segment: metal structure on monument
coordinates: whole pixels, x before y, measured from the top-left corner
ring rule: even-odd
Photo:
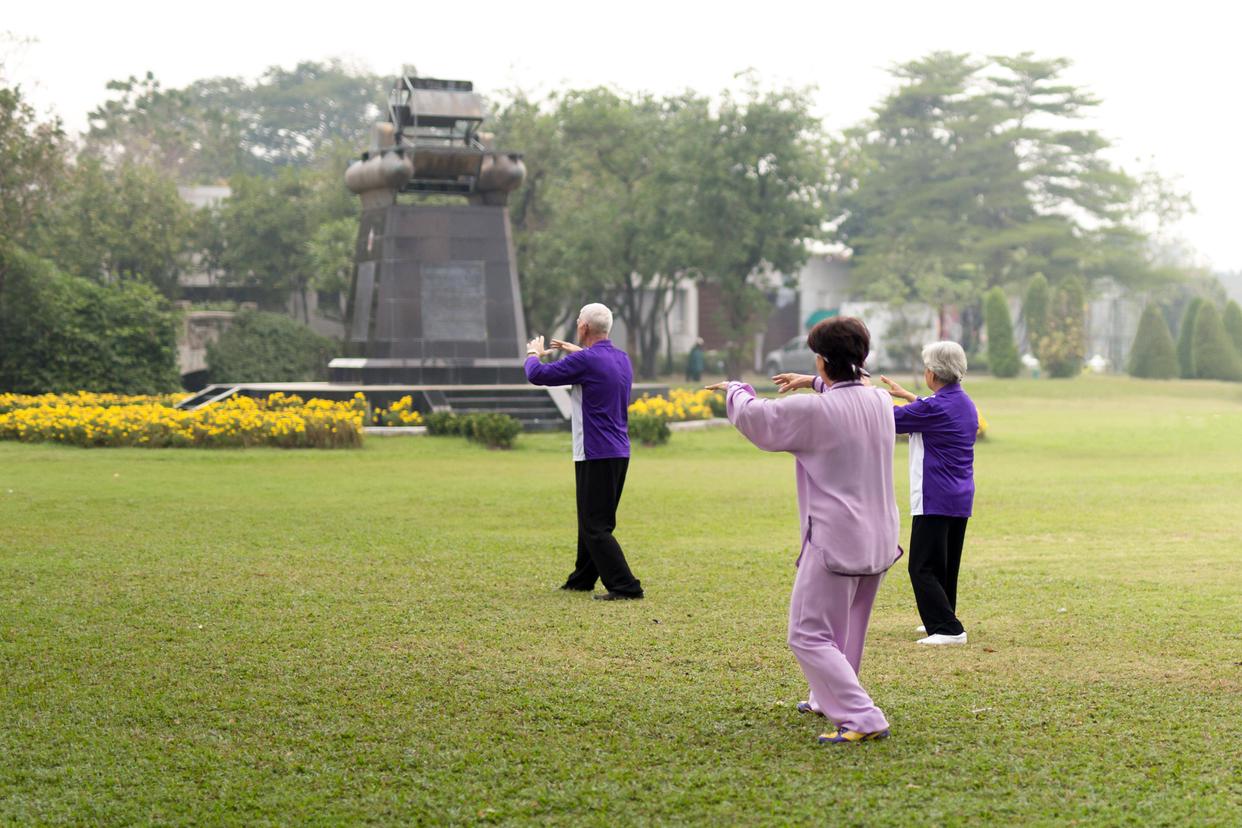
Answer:
[[[373,125],[371,146],[345,173],[346,186],[361,198],[363,209],[356,249],[356,268],[347,311],[346,355],[329,363],[333,381],[464,385],[524,383],[523,362],[526,333],[522,315],[512,234],[506,205],[509,193],[521,186],[526,171],[520,153],[488,149],[480,138],[485,105],[469,82],[403,76],[390,92],[387,120]],[[445,203],[445,196],[462,196],[464,204]]]
[[[344,399],[361,390],[375,404],[410,395],[419,411],[499,411],[520,418],[527,428],[563,427],[571,408],[566,388],[535,388],[526,382],[523,366],[526,337],[507,200],[526,175],[521,153],[489,149],[480,130],[485,117],[484,101],[468,81],[401,76],[390,91],[386,120],[373,124],[370,146],[345,172],[345,185],[361,198],[362,210],[346,319],[345,354],[329,362],[329,383],[232,383],[211,385],[182,405],[190,409],[239,394],[261,396],[278,391],[313,397]]]

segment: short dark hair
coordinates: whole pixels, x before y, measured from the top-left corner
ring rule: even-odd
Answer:
[[[810,350],[823,358],[828,378],[834,382],[860,379],[865,361],[870,349],[870,334],[864,323],[856,317],[835,317],[818,322],[807,335],[807,344]]]

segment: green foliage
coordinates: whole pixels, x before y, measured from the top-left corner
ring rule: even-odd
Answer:
[[[1225,328],[1215,304],[1204,301],[1194,319],[1193,332],[1193,364],[1196,378],[1232,381],[1242,381],[1242,358]]]
[[[0,84],[0,240],[9,244],[24,245],[29,243],[30,233],[44,213],[55,193],[63,174],[66,137],[59,121],[40,122],[33,107],[26,103],[19,89]],[[4,274],[0,271],[0,293],[4,286]]]
[[[510,198],[528,330],[547,333],[566,323],[586,300],[606,300],[625,323],[639,374],[652,377],[658,368],[660,336],[671,308],[664,299],[679,279],[709,277],[722,286],[726,327],[735,338],[734,355],[743,352],[753,330],[765,320],[769,305],[752,280],[765,265],[790,274],[807,258],[806,240],[820,236],[825,214],[822,202],[827,167],[820,123],[810,113],[809,94],[793,90],[762,92],[753,81],[742,98],[726,94],[717,104],[693,94],[659,98],[649,95],[623,95],[606,88],[575,90],[536,103],[520,95],[503,108],[495,124],[497,146],[526,152],[527,182]]]
[[[436,436],[461,436],[464,419],[455,413],[448,411],[433,411],[426,416],[425,420],[429,435]]]
[[[221,260],[231,284],[252,289],[259,295],[263,307],[274,310],[280,309],[291,292],[302,297],[302,313],[304,321],[308,314],[305,295],[315,272],[307,242],[317,227],[312,207],[313,189],[309,180],[295,170],[287,170],[272,178],[247,176],[231,180],[232,194],[221,206],[220,220],[224,246]]]
[[[180,198],[174,180],[155,167],[125,161],[111,168],[96,158],[84,155],[66,178],[62,192],[48,212],[39,234],[38,251],[64,270],[81,277],[103,281],[140,280],[149,282],[166,296],[174,299],[178,291],[177,277],[196,237],[192,208]]]
[[[1039,342],[1048,332],[1048,311],[1050,299],[1050,291],[1047,279],[1042,273],[1036,273],[1028,284],[1022,311],[1026,332],[1026,339],[1030,353],[1037,357],[1039,356],[1037,348]]]
[[[244,171],[256,171],[256,159],[242,146],[242,131],[236,113],[203,104],[190,90],[164,89],[152,72],[143,76],[111,81],[106,86],[114,96],[89,113],[90,128],[85,139],[85,153],[98,159],[153,167],[182,183],[213,183]]]
[[[289,382],[322,380],[327,378],[327,362],[336,355],[337,343],[316,333],[304,325],[284,315],[259,311],[243,311],[236,316],[217,342],[208,345],[206,356],[211,382]]]
[[[842,215],[837,238],[852,249],[852,277],[867,297],[897,305],[915,301],[937,305],[966,302],[991,286],[1019,283],[1041,272],[1057,284],[1074,275],[1089,278],[1108,275],[1130,285],[1168,276],[1154,272],[1144,235],[1133,228],[1133,220],[1142,209],[1176,212],[1176,198],[1140,203],[1135,194],[1140,185],[1106,160],[1107,141],[1076,121],[1100,103],[1062,78],[1069,61],[1036,59],[1029,54],[980,60],[964,54],[936,52],[896,68],[899,87],[877,107],[875,116],[844,135],[835,150],[834,213]],[[1031,343],[1037,344],[1048,333],[1037,324]]]
[[[985,311],[988,339],[987,357],[989,369],[993,376],[1007,378],[1017,376],[1021,366],[1018,353],[1014,339],[1012,323],[1006,296],[1001,288],[994,287],[985,294]]]
[[[572,254],[574,241],[560,226],[565,218],[573,216],[570,205],[578,200],[572,184],[572,167],[565,148],[556,98],[549,98],[546,106],[519,93],[501,108],[489,125],[494,135],[494,148],[522,150],[527,173],[522,186],[510,196],[509,206],[526,327],[530,333],[560,331],[585,303],[584,282],[590,282],[589,271],[580,272]]]
[[[259,172],[271,173],[285,166],[305,166],[322,158],[327,147],[343,143],[355,149],[366,144],[372,123],[383,118],[391,81],[332,59],[326,62],[302,61],[291,69],[273,65],[253,83],[240,78],[219,78],[196,81],[184,90],[197,108],[216,112],[237,125],[239,149],[260,164]]]
[[[628,414],[628,433],[631,438],[638,440],[644,445],[651,446],[666,444],[671,436],[671,431],[668,426],[668,422],[665,417],[653,414]]]
[[[1178,377],[1179,371],[1176,348],[1164,316],[1156,305],[1148,304],[1142,315],[1130,353],[1128,371],[1130,375],[1142,378],[1165,379]]]
[[[753,333],[762,328],[770,308],[756,285],[757,274],[766,269],[793,276],[808,258],[808,241],[822,237],[827,214],[829,155],[822,123],[813,113],[811,89],[763,89],[752,75],[741,97],[726,92],[716,106],[703,112],[700,105],[691,108],[697,128],[675,146],[681,151],[679,166],[697,179],[690,191],[699,235],[706,243],[701,269],[705,276],[720,286],[725,328],[730,334],[726,370],[729,377],[737,377],[748,363]]]
[[[1205,301],[1199,297],[1193,297],[1186,306],[1179,328],[1177,347],[1177,352],[1180,376],[1186,380],[1197,377],[1194,359],[1194,347],[1196,318]]]
[[[345,292],[349,289],[353,266],[358,227],[358,220],[354,217],[346,217],[324,222],[314,231],[308,242],[309,264],[312,272],[311,286],[317,290]]]
[[[469,440],[482,443],[491,448],[510,449],[523,430],[520,421],[506,414],[494,413],[457,414],[452,412],[439,411],[428,414],[426,418],[428,433],[435,436],[464,436]]]
[[[1223,317],[1223,324],[1237,352],[1242,355],[1242,309],[1236,301],[1230,300],[1226,305]]]
[[[500,413],[477,413],[465,416],[466,423],[462,430],[467,439],[484,444],[490,448],[510,449],[523,430],[520,421],[508,415]]]
[[[102,158],[154,166],[184,183],[212,183],[239,175],[270,175],[286,166],[307,166],[332,154],[334,145],[347,144],[354,150],[365,143],[370,124],[381,117],[388,86],[385,80],[337,61],[299,63],[292,70],[273,65],[255,82],[236,77],[199,80],[182,89],[165,89],[152,73],[107,84],[114,96],[91,113],[85,150]]]
[[[155,394],[179,388],[176,366],[176,340],[179,316],[150,286],[137,282],[103,285],[63,273],[50,263],[11,245],[0,243],[0,273],[4,273],[4,290],[0,294],[0,390],[31,394],[79,391]]]
[[[1041,364],[1049,376],[1056,378],[1068,378],[1078,376],[1081,372],[1085,356],[1085,291],[1081,281],[1076,277],[1070,277],[1057,287],[1050,310],[1048,333],[1040,340],[1039,349]]]

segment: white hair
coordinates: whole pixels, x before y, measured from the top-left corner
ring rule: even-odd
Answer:
[[[966,355],[961,345],[952,341],[940,341],[925,345],[922,351],[922,357],[925,367],[933,373],[938,379],[947,384],[959,382],[965,377],[967,369],[967,360]]]
[[[608,307],[599,303],[591,303],[586,305],[581,309],[578,319],[579,323],[586,323],[589,331],[593,334],[606,336],[610,333],[613,322],[613,315]]]

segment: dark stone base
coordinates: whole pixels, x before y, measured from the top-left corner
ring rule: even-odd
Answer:
[[[489,364],[469,363],[450,364],[416,361],[338,358],[329,363],[329,382],[364,385],[490,385],[523,384],[527,382],[523,366],[518,361],[505,361],[509,364]]]

